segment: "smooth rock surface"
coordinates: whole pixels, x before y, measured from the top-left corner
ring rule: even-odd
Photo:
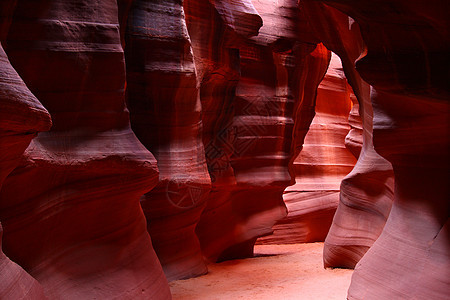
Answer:
[[[41,286],[36,280],[19,266],[8,258],[2,251],[2,241],[3,229],[0,223],[0,287],[0,298],[5,300],[10,299],[47,299]]]
[[[104,0],[5,0],[0,3],[0,221],[2,228],[0,260],[0,298],[127,299],[170,299],[170,291],[162,267],[170,279],[194,277],[206,272],[206,262],[253,256],[255,240],[272,232],[272,226],[287,214],[281,193],[296,179],[298,190],[309,190],[308,199],[299,202],[299,221],[310,225],[308,234],[302,226],[284,232],[312,240],[323,238],[336,203],[339,180],[358,157],[356,165],[340,184],[338,207],[324,245],[324,266],[355,268],[348,299],[447,299],[450,284],[449,199],[450,104],[448,0],[427,1],[285,0],[188,0],[184,1]],[[341,92],[346,104],[338,107],[316,95],[317,89],[328,68],[331,50],[341,58],[343,71],[355,97],[339,74],[340,88],[333,79],[325,89]],[[331,140],[323,142],[321,124],[337,121],[330,114],[340,115]],[[348,151],[342,146],[351,99],[353,103],[345,144]],[[317,167],[323,161],[335,167]],[[244,272],[248,277],[265,274]],[[330,157],[338,157],[345,162],[334,162]],[[290,202],[291,214],[298,208]]]
[[[231,167],[230,158],[234,150],[233,142],[234,138],[232,122],[234,115],[234,108],[235,90],[240,77],[239,52],[235,41],[243,38],[228,25],[213,4],[204,0],[186,0],[184,4],[187,25],[191,40],[202,109],[203,134],[202,138],[205,150],[205,156],[211,181],[211,189],[205,209],[196,228],[196,233],[200,241],[202,252],[206,259],[215,261],[224,250],[235,243],[235,237],[233,233],[235,224],[229,220],[233,218],[233,211],[230,198],[236,186],[236,181],[233,168]]]
[[[207,200],[210,188],[210,179],[207,168],[202,138],[201,108],[192,51],[181,2],[169,1],[134,1],[131,8],[126,35],[125,55],[127,63],[127,100],[130,107],[132,128],[142,143],[155,155],[160,173],[158,185],[140,200],[147,219],[147,227],[152,239],[153,245],[166,275],[169,280],[186,278],[201,275],[207,272],[200,248],[200,244],[194,231]]]
[[[39,131],[44,131],[49,129],[51,125],[51,118],[47,111],[26,86],[20,77],[11,65],[7,56],[0,43],[0,191],[6,177],[17,165],[26,148]],[[0,222],[0,299],[45,299],[44,293],[40,284],[18,265],[10,260],[2,251],[3,228]],[[4,41],[11,22],[16,1],[1,1],[0,6],[0,42]]]
[[[363,56],[365,51],[365,45],[358,24],[338,10],[319,2],[305,1],[301,11],[301,19],[305,20],[307,30],[311,31],[315,37],[321,40],[327,48],[338,54],[341,59],[345,75],[358,101],[359,111],[362,121],[362,144],[355,139],[355,132],[350,131],[349,135],[346,139],[346,146],[352,151],[359,154],[358,160],[353,170],[343,179],[340,189],[340,201],[324,246],[324,266],[329,267],[346,267],[353,268],[378,237],[383,229],[391,208],[393,197],[393,176],[391,164],[374,151],[372,139],[372,133],[373,113],[370,101],[370,87],[360,76],[355,67],[355,60]]]
[[[326,74],[318,87],[315,99],[315,115],[310,125],[303,144],[302,149],[293,164],[294,171],[296,175],[296,184],[287,188],[283,196],[288,209],[288,216],[284,219],[279,221],[274,227],[274,234],[258,241],[262,242],[278,244],[324,241],[329,229],[339,201],[339,189],[341,180],[351,171],[356,161],[355,157],[345,148],[344,141],[350,127],[347,120],[352,103],[350,99],[351,89],[348,85],[342,70],[342,66],[339,58],[333,54]]]
[[[159,262],[153,250],[139,203],[139,197],[156,185],[158,172],[155,159],[139,142],[131,130],[124,99],[125,77],[124,55],[121,44],[116,1],[37,1],[19,0],[4,47],[12,64],[31,91],[52,114],[53,126],[50,132],[39,134],[28,147],[19,165],[7,178],[0,193],[0,218],[4,227],[3,248],[5,253],[40,282],[47,297],[70,299],[115,298],[169,299],[170,292]]]
[[[212,192],[196,230],[199,237],[204,255],[212,261],[251,256],[256,238],[271,232],[272,225],[286,214],[285,207],[281,197],[282,192],[289,182],[288,166],[290,146],[290,132],[293,124],[292,115],[293,103],[290,88],[290,77],[294,71],[290,62],[295,57],[286,49],[280,49],[269,44],[284,39],[273,30],[278,27],[260,28],[271,40],[256,38],[246,39],[244,35],[230,26],[220,18],[220,8],[203,6],[200,12],[195,8],[200,7],[199,1],[186,1],[188,26],[192,36],[195,62],[199,75],[201,100],[205,111],[203,118],[205,126],[204,142],[209,171],[212,179]],[[284,19],[265,9],[260,2],[253,2],[264,23],[274,21],[276,25],[283,26]],[[200,34],[196,29],[206,23],[208,30]],[[217,36],[223,32],[223,38]]]
[[[361,25],[362,34],[367,45],[367,55],[358,61],[356,66],[363,79],[373,86],[371,97],[374,112],[373,135],[375,150],[392,164],[395,176],[394,201],[388,219],[380,236],[356,266],[348,295],[349,299],[385,299],[400,298],[447,299],[450,285],[450,247],[448,230],[450,205],[449,176],[450,165],[448,151],[450,147],[449,123],[450,117],[450,99],[448,66],[450,45],[448,31],[448,19],[449,3],[445,1],[412,2],[408,1],[337,1],[326,1],[348,14]]]

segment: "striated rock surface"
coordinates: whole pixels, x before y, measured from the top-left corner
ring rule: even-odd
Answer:
[[[301,19],[305,21],[303,26],[324,43],[327,48],[338,54],[341,59],[345,75],[358,101],[359,111],[363,124],[363,144],[355,167],[342,181],[340,189],[340,201],[324,246],[324,266],[329,267],[348,267],[353,268],[381,233],[390,210],[393,196],[392,191],[393,179],[392,168],[387,161],[374,151],[372,140],[372,122],[373,116],[369,93],[369,86],[356,71],[354,63],[356,59],[364,54],[365,48],[358,25],[346,15],[334,8],[318,2],[305,1],[302,6]],[[355,137],[356,131],[352,130],[346,138],[346,146],[356,154],[361,146]]]
[[[392,164],[395,176],[394,201],[386,224],[380,236],[356,266],[348,295],[349,299],[385,299],[402,298],[447,299],[449,288],[450,247],[448,230],[450,205],[449,176],[450,165],[448,151],[450,144],[449,126],[450,96],[448,82],[449,48],[448,19],[449,3],[442,1],[417,2],[403,1],[338,1],[326,1],[345,12],[361,24],[361,31],[368,48],[367,55],[357,62],[357,70],[366,81],[374,87],[371,93],[374,114],[373,129],[373,138],[376,151]]]
[[[324,267],[341,267],[354,268],[356,264],[377,239],[381,233],[391,209],[393,198],[393,177],[392,166],[374,150],[372,139],[372,127],[373,113],[370,98],[362,98],[361,108],[364,113],[363,124],[363,142],[359,158],[353,170],[342,180],[340,191],[340,202],[324,245]],[[345,141],[349,149],[357,150],[359,145],[354,138],[351,131]]]
[[[240,37],[220,14],[220,10],[206,0],[186,0],[184,4],[187,25],[191,40],[202,108],[203,136],[204,150],[212,185],[206,207],[202,214],[196,230],[201,246],[202,252],[206,259],[216,261],[218,257],[224,250],[234,243],[233,224],[228,221],[233,215],[233,210],[230,199],[231,195],[236,187],[236,180],[229,160],[234,150],[233,143],[234,137],[232,123],[234,112],[234,106],[235,90],[240,76],[239,53],[235,40]],[[253,30],[258,31],[260,25]]]
[[[40,282],[47,297],[70,299],[115,298],[170,299],[170,291],[146,230],[145,219],[139,204],[139,197],[156,185],[158,172],[155,159],[139,142],[131,130],[124,100],[125,72],[123,51],[120,42],[117,1],[37,1],[19,0],[17,4],[5,45],[10,61],[31,91],[51,113],[53,121],[51,132],[39,134],[28,147],[19,165],[7,178],[0,193],[0,219],[4,228],[3,251]]]
[[[0,187],[6,177],[16,166],[23,152],[38,132],[48,130],[51,125],[51,121],[50,116],[47,111],[30,91],[12,66],[2,46],[0,46],[0,62],[1,66],[0,73],[0,149],[1,153],[0,168]],[[4,42],[12,17],[16,1],[3,1],[0,5],[0,42]]]
[[[374,151],[372,139],[372,127],[373,113],[370,98],[366,96],[369,86],[359,79],[364,86],[366,93],[360,93],[361,105],[355,102],[349,117],[349,123],[352,128],[346,138],[345,142],[346,146],[355,156],[359,158],[355,167],[342,181],[340,191],[340,202],[331,227],[324,244],[324,267],[342,267],[353,268],[378,237],[383,228],[390,210],[393,198],[393,175],[391,165]],[[359,117],[359,111],[364,112],[364,118]]]
[[[40,131],[48,130],[51,125],[51,120],[47,111],[29,90],[11,65],[7,56],[0,43],[0,190],[5,179],[8,175],[18,164],[21,156],[32,139]],[[2,251],[3,228],[0,222],[0,299],[45,299],[43,290],[38,282],[19,266],[10,260]],[[16,1],[1,1],[0,6],[0,42],[4,41],[11,21]]]
[[[384,226],[392,201],[392,170],[390,164],[374,151],[371,139],[371,132],[372,116],[369,95],[369,86],[360,77],[354,68],[354,61],[364,52],[364,47],[357,24],[353,22],[344,14],[332,8],[320,3],[304,2],[301,6],[299,21],[299,38],[305,42],[314,43],[322,41],[326,47],[339,55],[342,61],[345,75],[352,88],[357,99],[362,106],[354,105],[353,112],[358,108],[362,113],[365,131],[364,146],[361,145],[362,133],[355,129],[350,131],[346,139],[346,146],[357,158],[362,146],[365,154],[360,156],[353,172],[346,176],[344,182],[340,187],[338,211],[334,218],[334,224],[330,230],[324,250],[324,261],[326,266],[338,266],[353,267],[376,239]],[[302,240],[306,238],[324,238],[329,227],[331,215],[330,210],[324,215],[330,207],[335,208],[337,195],[330,192],[321,199],[316,195],[299,205],[310,205],[309,215],[312,220],[322,218],[322,222],[310,223],[316,234],[312,231],[308,237],[305,227],[297,227],[296,236],[300,236]],[[303,147],[304,138],[309,127],[315,106],[302,103],[297,113],[296,124],[300,130],[294,130],[294,147],[299,151]],[[280,229],[289,228],[289,218],[281,221],[279,234],[280,239],[287,240]],[[310,103],[316,98],[305,93],[305,99],[309,99]],[[277,231],[274,237],[267,237],[267,241],[277,241]],[[309,83],[305,88],[305,92],[315,86]],[[371,184],[376,184],[377,193],[373,192]],[[350,124],[355,124],[355,119],[350,115]],[[297,220],[306,223],[308,219],[303,216],[303,220]],[[284,198],[289,203],[289,192]],[[324,172],[319,179],[327,178]],[[363,218],[367,219],[365,222],[357,221]],[[345,150],[348,159],[352,160]],[[335,177],[334,184],[339,182]],[[327,170],[328,175],[334,173]],[[346,173],[342,172],[341,178]],[[318,158],[311,156],[313,160]],[[353,97],[352,101],[357,102]]]
[[[214,9],[218,14],[227,28],[240,35],[240,36],[247,37],[258,35],[259,29],[263,24],[262,20],[258,12],[255,8],[251,0],[239,0],[235,1],[225,0],[207,0],[213,5]],[[204,6],[207,3],[203,2]]]
[[[350,127],[347,120],[352,103],[350,99],[351,91],[343,74],[340,58],[333,54],[326,74],[317,89],[315,100],[315,115],[310,125],[300,153],[295,160],[293,166],[296,177],[296,184],[285,189],[284,199],[289,212],[287,217],[277,223],[274,227],[274,234],[264,239],[264,243],[295,243],[319,241],[323,241],[327,234],[339,201],[339,188],[341,180],[351,171],[356,161],[355,157],[345,148],[344,141]]]
[[[290,157],[293,103],[299,64],[297,54],[293,53],[295,38],[295,23],[288,17],[295,17],[296,2],[292,1],[283,6],[275,3],[252,2],[265,24],[260,30],[258,36],[248,39],[241,33],[222,21],[220,8],[204,6],[198,11],[199,2],[187,1],[188,25],[193,41],[195,60],[201,84],[201,99],[205,113],[203,117],[205,128],[204,140],[209,170],[213,181],[213,186],[206,210],[203,214],[197,229],[205,256],[212,261],[251,256],[256,238],[270,233],[272,225],[286,214],[285,207],[281,197],[282,192],[291,180],[287,168]],[[211,28],[201,35],[195,30],[206,23],[205,28]],[[224,38],[218,38],[222,31]]]
[[[375,111],[374,124],[374,141],[376,150],[392,163],[395,177],[394,202],[388,219],[381,235],[356,266],[349,292],[349,299],[376,299],[380,297],[405,298],[415,297],[426,299],[447,299],[450,284],[449,275],[450,262],[449,223],[449,166],[448,155],[449,143],[448,139],[449,117],[449,104],[440,102],[433,99],[426,100],[409,96],[391,94],[373,90],[371,96]],[[432,101],[431,106],[426,101]],[[403,280],[396,281],[396,277]]]
[[[0,223],[0,280],[0,299],[46,299],[43,289],[37,281],[19,266],[13,262],[1,250],[2,242],[3,229]]]
[[[168,280],[187,278],[207,273],[207,269],[202,256],[199,242],[194,230],[206,203],[210,187],[210,180],[207,168],[202,140],[201,108],[192,51],[185,21],[183,7],[181,1],[134,1],[128,20],[125,51],[127,64],[127,97],[130,108],[132,128],[140,140],[156,157],[160,173],[158,185],[140,200],[148,222],[147,227],[152,238],[152,242]]]
[[[296,179],[298,183],[285,194],[290,216],[276,227],[275,234],[260,241],[287,241],[286,231],[304,240],[323,239],[337,201],[337,183],[354,161],[349,151],[359,160],[340,185],[338,207],[324,245],[324,264],[328,267],[355,267],[348,299],[447,299],[450,283],[449,201],[450,163],[449,49],[448,0],[414,1],[297,0],[270,1],[187,0],[183,1],[105,0],[7,0],[0,2],[0,298],[129,299],[171,299],[163,268],[169,279],[185,278],[206,273],[205,259],[212,261],[251,256],[256,238],[272,233],[271,227],[287,213],[281,196],[285,187]],[[354,98],[341,75],[326,78],[316,97],[316,92],[329,64],[331,50],[341,58],[345,76],[353,91]],[[323,140],[326,123],[336,127],[330,140]],[[351,99],[354,103],[349,119],[351,129],[343,145]],[[339,89],[339,101],[327,101]],[[292,230],[291,220],[302,226]],[[125,99],[131,108],[131,125]]]

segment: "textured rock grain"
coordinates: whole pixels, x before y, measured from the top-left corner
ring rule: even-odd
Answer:
[[[372,140],[372,121],[373,117],[368,84],[362,80],[355,68],[355,60],[364,55],[365,47],[358,25],[346,15],[334,8],[318,2],[304,1],[300,17],[306,22],[306,28],[310,30],[316,38],[322,41],[327,48],[339,55],[341,59],[345,75],[358,101],[360,114],[363,124],[363,144],[355,167],[342,181],[340,189],[340,201],[324,246],[324,264],[328,267],[348,267],[353,268],[377,238],[384,226],[392,204],[393,195],[392,191],[393,181],[392,167],[385,159],[375,152]],[[347,146],[356,153],[360,144],[353,139],[347,138]]]
[[[337,1],[326,1],[354,18],[361,26],[361,31],[367,46],[367,55],[358,61],[356,66],[363,79],[373,86],[371,97],[374,112],[373,127],[373,138],[375,150],[392,164],[395,177],[394,200],[390,214],[380,236],[355,268],[348,294],[349,299],[381,299],[404,298],[447,299],[449,290],[450,248],[448,230],[450,205],[449,174],[450,165],[448,152],[450,148],[449,121],[450,117],[449,92],[449,47],[448,20],[449,3],[445,1],[416,2],[412,1]]]
[[[48,130],[51,125],[51,120],[47,111],[30,91],[12,66],[0,43],[0,191],[6,177],[17,165],[26,148],[38,132]],[[45,299],[44,293],[40,284],[18,265],[10,260],[2,251],[3,228],[0,222],[0,299]],[[1,1],[0,6],[0,42],[4,41],[11,22],[16,1]]]
[[[185,0],[186,20],[192,43],[195,64],[199,86],[202,109],[203,135],[203,142],[205,149],[205,156],[212,185],[206,207],[202,214],[195,232],[199,238],[203,255],[209,260],[215,261],[225,249],[234,244],[233,227],[233,222],[229,222],[233,215],[230,198],[233,191],[236,187],[236,180],[230,162],[230,158],[233,152],[233,135],[232,122],[234,114],[234,106],[235,90],[240,76],[239,59],[239,53],[235,42],[239,35],[223,19],[214,5],[205,0]]]
[[[79,299],[84,298],[146,298],[169,299],[170,292],[146,230],[145,219],[139,204],[139,197],[156,185],[158,172],[155,159],[139,142],[131,130],[124,98],[125,77],[124,58],[120,39],[117,1],[37,1],[19,0],[17,4],[5,44],[10,61],[31,91],[52,114],[53,124],[51,131],[39,134],[28,147],[18,167],[8,176],[0,193],[0,218],[4,227],[3,248],[5,253],[38,280],[49,298]]]
[[[199,1],[186,1],[188,20],[188,27],[192,37],[195,60],[200,86],[201,99],[204,111],[203,118],[205,126],[204,140],[209,171],[212,179],[212,192],[197,229],[204,255],[212,261],[251,256],[256,238],[271,232],[272,225],[286,213],[281,197],[282,192],[290,180],[287,167],[289,159],[290,143],[290,134],[293,125],[292,116],[293,100],[289,90],[289,76],[293,71],[289,61],[295,58],[287,52],[291,48],[293,43],[286,49],[278,49],[270,44],[284,38],[277,35],[276,28],[284,28],[283,18],[264,8],[260,2],[254,2],[256,10],[265,22],[275,22],[275,27],[261,28],[266,38],[262,39],[258,36],[251,39],[245,39],[245,35],[229,24],[227,19],[222,18],[221,9],[216,4],[209,6]],[[201,35],[196,29],[203,26]]]
[[[339,201],[339,188],[341,181],[352,169],[357,159],[344,147],[344,140],[350,128],[347,120],[352,102],[350,101],[351,90],[346,81],[339,58],[333,54],[326,74],[317,89],[317,93],[311,93],[316,98],[311,101],[316,114],[309,127],[301,151],[293,163],[294,170],[296,177],[296,184],[285,189],[284,199],[289,212],[287,217],[277,223],[274,227],[274,234],[260,242],[279,243],[295,243],[319,241],[323,241],[327,234]]]
[[[207,200],[210,188],[210,180],[207,168],[202,140],[201,108],[190,40],[185,22],[183,6],[179,1],[134,1],[128,21],[125,50],[127,65],[127,77],[128,81],[127,96],[130,107],[132,128],[140,140],[156,157],[160,173],[158,185],[141,199],[141,204],[148,221],[147,225],[154,247],[169,280],[188,278],[206,273],[207,269],[202,256],[198,239],[194,231]]]

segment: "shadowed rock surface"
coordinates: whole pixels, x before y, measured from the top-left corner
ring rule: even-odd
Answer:
[[[223,19],[220,8],[197,1],[186,1],[188,28],[191,34],[204,114],[202,116],[205,125],[203,138],[208,166],[212,181],[212,189],[208,203],[196,231],[200,239],[204,255],[212,261],[252,256],[256,238],[270,233],[272,225],[286,214],[285,207],[281,197],[282,192],[289,182],[288,166],[290,142],[289,133],[292,129],[292,97],[288,94],[288,75],[291,66],[286,64],[286,56],[293,57],[279,52],[268,44],[273,43],[280,38],[272,32],[274,28],[261,28],[258,36],[250,39],[249,36],[235,29]],[[255,1],[256,9],[264,22],[279,17],[263,9]],[[271,40],[258,38],[265,33]],[[254,23],[258,30],[262,23]],[[278,25],[283,26],[278,20]]]
[[[372,106],[370,102],[370,87],[360,76],[355,67],[355,61],[365,54],[365,45],[358,24],[338,10],[322,3],[306,1],[302,7],[301,18],[305,20],[306,30],[310,30],[329,49],[338,55],[341,59],[345,75],[358,101],[359,107],[359,114],[362,120],[363,142],[357,163],[352,171],[343,179],[340,189],[340,201],[324,246],[324,266],[329,267],[348,267],[353,268],[378,237],[383,229],[391,208],[393,196],[393,175],[391,165],[374,150],[372,139],[372,129],[373,117]],[[346,140],[346,144],[357,153],[356,148],[360,145],[350,138],[352,133],[350,131],[350,137]]]
[[[449,199],[449,145],[450,141],[449,128],[449,48],[448,19],[449,3],[442,1],[417,2],[403,1],[337,1],[326,1],[349,15],[360,24],[362,34],[367,45],[367,55],[357,62],[357,69],[366,82],[372,85],[371,98],[374,113],[373,138],[376,151],[392,164],[395,177],[394,202],[385,226],[380,236],[356,266],[349,292],[349,299],[410,298],[447,299],[449,286],[450,244],[448,239]]]
[[[287,217],[277,223],[274,227],[274,234],[259,240],[260,242],[278,244],[323,241],[327,234],[339,201],[339,188],[341,181],[352,169],[356,161],[355,157],[345,148],[344,141],[350,127],[347,120],[352,103],[350,99],[351,91],[344,76],[339,58],[333,54],[327,73],[318,87],[314,105],[315,115],[310,125],[303,144],[302,149],[293,164],[296,177],[296,184],[287,188],[283,196],[289,212]]]
[[[38,132],[48,130],[52,124],[49,114],[27,87],[11,65],[7,56],[0,43],[0,166],[0,190],[5,179],[18,164],[23,153],[30,142]],[[0,299],[17,299],[21,298],[34,299],[45,299],[43,290],[39,283],[24,270],[5,255],[2,250],[3,229],[0,222]],[[4,41],[11,21],[16,1],[3,1],[0,5],[0,42]]]
[[[155,188],[140,200],[147,219],[147,227],[152,239],[153,245],[166,275],[169,280],[198,276],[207,272],[201,253],[199,241],[194,231],[206,203],[210,187],[210,180],[207,168],[202,140],[201,108],[192,51],[185,21],[182,3],[175,1],[134,1],[128,20],[125,52],[127,64],[127,99],[130,107],[132,128],[140,140],[155,156],[158,162],[159,173],[159,181]]]
[[[3,248],[5,253],[39,281],[48,297],[69,299],[92,298],[170,298],[170,292],[146,230],[145,219],[139,204],[139,197],[155,185],[158,173],[155,159],[139,142],[131,131],[124,99],[125,73],[124,59],[119,32],[117,3],[113,1],[34,1],[20,0],[17,4],[4,46],[12,64],[32,92],[52,115],[53,127],[49,132],[39,134],[30,144],[16,169],[7,178],[0,193],[0,217],[4,229]]]
[[[126,0],[7,0],[0,2],[0,218],[2,237],[0,259],[0,298],[11,299],[23,297],[77,299],[171,299],[167,279],[194,277],[206,273],[206,262],[252,256],[256,238],[263,242],[323,239],[331,221],[331,212],[338,206],[324,244],[324,266],[355,268],[348,299],[448,298],[450,261],[448,225],[450,192],[449,77],[449,2],[444,0],[418,1],[268,0],[166,0],[162,1]],[[341,58],[343,71],[325,77],[332,51]],[[272,226],[287,215],[282,193],[293,182],[285,197],[291,215],[276,226],[274,236]],[[293,202],[294,190],[307,198]]]

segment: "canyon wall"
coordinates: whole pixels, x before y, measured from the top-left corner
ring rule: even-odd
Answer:
[[[0,219],[4,228],[2,245],[4,253],[31,274],[42,286],[47,297],[71,299],[90,298],[170,298],[170,291],[146,230],[145,219],[139,204],[139,197],[157,184],[158,172],[155,159],[139,142],[131,130],[124,97],[125,79],[124,57],[120,37],[117,5],[116,1],[32,1],[22,0],[17,3],[4,45],[10,61],[29,89],[51,114],[53,125],[50,131],[40,133],[25,151],[17,166],[7,177],[0,192]]]
[[[324,241],[332,222],[339,200],[339,189],[341,181],[352,169],[356,162],[355,156],[345,148],[344,141],[350,129],[348,122],[348,117],[352,103],[350,97],[352,92],[344,76],[340,59],[333,54],[326,74],[318,87],[313,106],[315,113],[314,118],[310,124],[301,151],[293,163],[293,167],[295,174],[295,185],[290,186],[286,189],[283,197],[289,212],[287,217],[281,220],[273,227],[274,234],[258,240],[262,243],[272,243],[276,244]]]
[[[323,42],[325,46],[340,57],[345,75],[358,101],[359,114],[362,121],[362,146],[355,135],[355,130],[351,131],[346,139],[346,146],[357,155],[359,146],[361,148],[357,162],[354,168],[343,180],[340,187],[339,203],[329,232],[325,241],[324,252],[324,266],[329,267],[348,267],[352,269],[379,236],[385,224],[391,208],[393,196],[393,175],[391,165],[375,151],[372,140],[373,109],[370,100],[370,86],[361,77],[355,67],[355,61],[365,55],[365,43],[361,35],[359,25],[339,10],[319,2],[305,1],[300,12],[301,18],[306,25],[302,25],[301,29],[312,34]]]
[[[211,189],[205,209],[202,214],[196,229],[203,254],[207,260],[217,260],[221,253],[234,244],[236,239],[234,232],[235,222],[231,220],[232,216],[231,196],[236,186],[234,171],[230,163],[230,158],[233,152],[233,135],[232,122],[234,114],[233,102],[235,95],[235,90],[240,77],[239,52],[234,41],[240,37],[234,29],[234,25],[227,23],[224,15],[220,13],[210,1],[186,0],[184,4],[186,15],[186,22],[192,45],[202,111],[202,120],[203,124],[202,137],[205,150],[205,157],[211,181]],[[247,29],[251,35],[258,31],[262,21],[257,15],[249,14],[248,19],[252,26]],[[250,22],[253,18],[255,22]]]
[[[207,168],[202,140],[201,108],[192,51],[185,21],[182,3],[178,1],[133,1],[128,19],[125,42],[125,56],[127,64],[127,100],[130,108],[132,128],[143,145],[155,155],[159,170],[159,181],[155,188],[141,199],[141,204],[147,220],[147,227],[152,239],[153,245],[166,275],[169,280],[192,277],[206,273],[207,269],[202,256],[199,242],[194,230],[207,201],[210,188],[210,180]]]
[[[410,298],[444,299],[448,297],[450,257],[448,234],[450,195],[449,186],[449,157],[448,152],[450,140],[449,129],[449,48],[448,19],[449,3],[442,1],[421,2],[399,1],[337,1],[324,1],[345,12],[360,24],[362,35],[367,45],[367,54],[356,63],[357,69],[364,80],[374,87],[370,95],[373,107],[373,141],[376,151],[392,164],[395,180],[393,205],[385,226],[377,240],[356,266],[349,292],[349,299]]]
[[[32,139],[38,132],[48,130],[51,125],[51,119],[47,111],[26,86],[11,64],[0,43],[0,157],[0,191],[6,177],[18,164],[23,153]],[[0,299],[18,299],[22,298],[35,299],[45,299],[43,289],[35,279],[3,253],[2,245],[3,229],[0,217]],[[9,27],[16,1],[3,1],[0,5],[0,42],[5,40]]]
[[[167,281],[206,274],[206,263],[252,256],[255,241],[284,243],[324,240],[324,266],[355,268],[348,299],[447,298],[450,265],[448,233],[449,191],[449,44],[447,2],[436,0],[423,4],[405,1],[298,1],[116,0],[11,0],[0,3],[0,249],[0,298],[11,299],[23,297],[78,299],[82,298],[171,299]],[[343,71],[334,64],[330,50],[341,58]],[[282,196],[287,186],[296,183],[285,192],[288,214]]]
[[[341,12],[324,4],[315,2],[304,2],[300,7],[298,21],[298,39],[304,43],[321,43],[341,57],[344,74],[340,73],[341,87],[330,84],[330,77],[325,77],[323,84],[330,88],[335,95],[328,93],[328,99],[321,99],[321,90],[316,91],[315,85],[310,82],[305,86],[300,85],[303,92],[295,122],[298,129],[294,130],[293,143],[299,158],[304,160],[303,171],[301,163],[291,163],[292,173],[297,174],[298,182],[286,190],[285,199],[290,209],[288,217],[278,222],[274,235],[261,239],[261,242],[279,243],[324,240],[326,235],[324,254],[324,266],[329,267],[346,267],[353,268],[378,237],[382,230],[390,211],[393,195],[392,191],[393,181],[392,167],[387,161],[375,152],[372,141],[372,107],[369,94],[370,86],[360,77],[355,68],[355,60],[364,54],[365,47],[358,25]],[[343,148],[345,130],[341,134],[340,142],[342,151],[333,155],[347,164],[332,168],[332,161],[326,162],[326,156],[331,157],[334,153],[326,150],[325,144],[321,146],[322,157],[317,153],[308,155],[309,141],[315,132],[314,125],[311,120],[314,114],[316,101],[322,102],[322,109],[327,106],[332,107],[337,103],[336,97],[342,98],[345,103],[354,102],[349,121],[353,128],[345,138],[345,145],[358,160],[353,169],[354,160],[348,151]],[[294,191],[301,188],[305,190],[313,188],[316,192],[298,193]],[[339,140],[337,130],[333,130],[332,135],[335,141]],[[341,115],[341,124],[348,122],[343,119],[347,112]],[[328,169],[318,166],[322,164],[330,164]],[[318,174],[307,173],[305,167]],[[306,197],[303,201],[299,201],[298,195]],[[319,120],[322,113],[318,105]],[[334,106],[333,113],[340,111]],[[307,77],[307,71],[303,70],[303,75]],[[337,212],[333,217],[337,205]],[[307,90],[312,89],[312,93]]]
[[[276,28],[284,28],[285,24],[279,16],[272,11],[273,7],[254,2],[255,7],[251,11],[260,15],[252,14],[238,6],[229,6],[230,13],[242,10],[239,25],[247,24],[247,31],[238,30],[235,25],[229,23],[229,18],[224,15],[225,11],[216,2],[212,5],[204,1],[194,1],[190,0],[185,2],[188,27],[192,40],[203,113],[204,132],[203,137],[207,163],[212,182],[212,189],[205,209],[196,230],[199,237],[203,253],[208,260],[213,261],[252,256],[254,243],[259,236],[271,233],[273,224],[287,214],[282,199],[282,192],[291,180],[288,171],[291,141],[293,102],[291,91],[293,67],[289,61],[296,59],[290,54],[285,54],[292,46],[285,49],[279,49],[272,45],[285,38],[290,39],[290,31],[285,31],[281,37],[272,31]],[[273,22],[275,28],[260,26],[265,22]],[[249,8],[244,2],[244,7]]]

